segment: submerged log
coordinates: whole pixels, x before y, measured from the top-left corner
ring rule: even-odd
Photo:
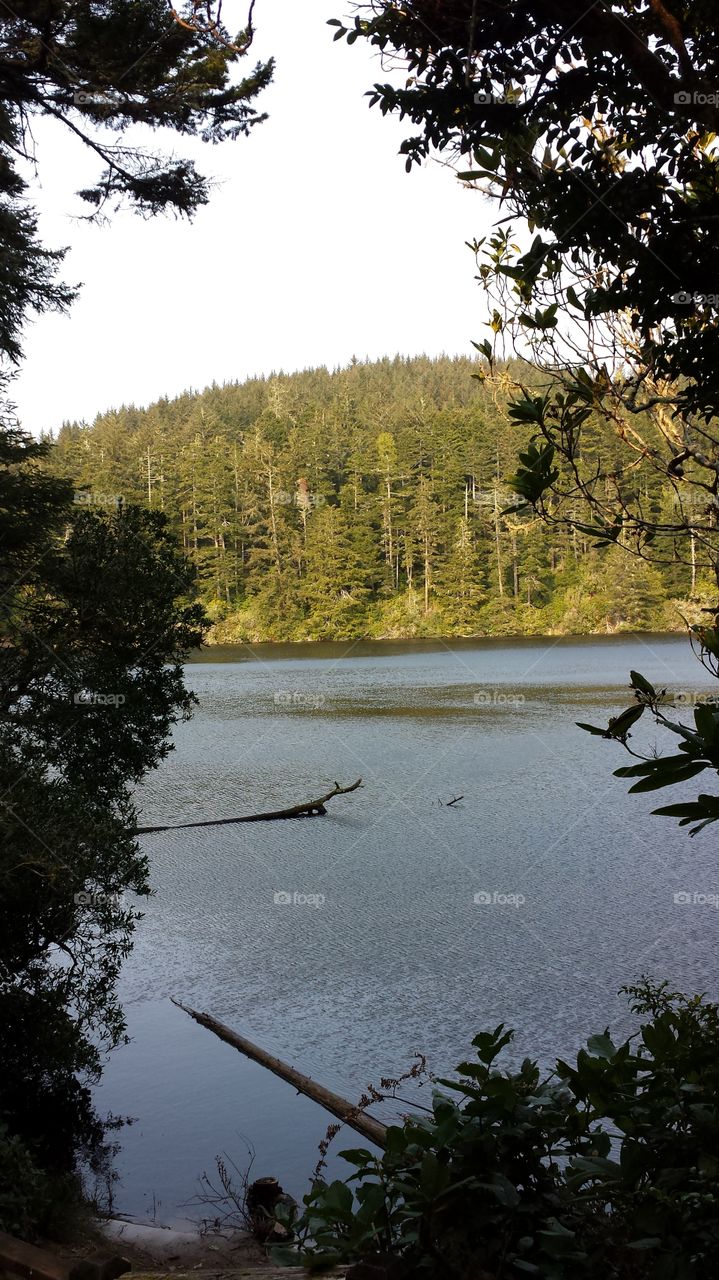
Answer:
[[[385,1125],[361,1111],[357,1105],[343,1098],[243,1037],[207,1013],[198,1012],[171,997],[173,1003],[196,1021],[231,1046],[294,1086],[299,1092],[310,1098],[368,1140],[381,1148],[385,1146],[387,1129]]]
[[[350,794],[361,786],[363,780],[359,777],[354,783],[346,787],[342,787],[335,781],[333,789],[318,799],[306,802],[284,809],[245,816],[188,822],[176,824],[136,827],[134,834],[146,834],[174,830],[222,825],[279,820],[326,814],[326,802],[338,795]]]

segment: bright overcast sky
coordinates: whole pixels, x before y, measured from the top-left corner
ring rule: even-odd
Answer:
[[[67,282],[82,282],[81,293],[67,317],[42,316],[27,329],[26,360],[11,392],[27,430],[57,429],[64,419],[91,420],[98,411],[124,404],[145,405],[162,395],[273,371],[346,364],[352,357],[472,352],[470,340],[482,337],[483,299],[474,279],[474,261],[464,242],[487,230],[492,209],[479,194],[463,190],[449,169],[433,162],[407,176],[397,150],[405,131],[398,121],[385,117],[362,96],[374,81],[389,78],[363,41],[351,46],[334,41],[326,19],[346,13],[342,0],[257,0],[252,58],[276,56],[275,83],[258,101],[270,118],[246,138],[216,148],[167,136],[164,148],[196,156],[200,170],[219,180],[210,203],[191,223],[164,216],[149,221],[127,212],[115,216],[110,226],[98,227],[76,220],[86,207],[73,194],[99,169],[97,160],[58,125],[44,122],[35,128],[39,176],[31,191],[47,246],[71,246],[62,271]],[[229,27],[242,26],[246,12],[238,1],[224,6]]]

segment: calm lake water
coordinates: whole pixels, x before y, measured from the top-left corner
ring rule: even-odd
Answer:
[[[632,700],[627,688],[630,667],[671,690],[709,690],[713,685],[682,637],[621,637],[541,640],[240,646],[206,651],[186,672],[200,704],[192,721],[176,729],[176,749],[141,790],[142,820],[146,825],[256,812],[306,800],[362,776],[363,789],[332,802],[325,818],[145,835],[154,890],[121,983],[132,1042],[112,1055],[97,1100],[101,1110],[136,1118],[121,1134],[115,1209],[139,1219],[175,1224],[204,1214],[188,1203],[222,1151],[244,1166],[249,1145],[256,1153],[252,1176],[275,1175],[298,1198],[305,1190],[329,1118],[321,1109],[199,1027],[170,1003],[170,995],[208,1012],[343,1095],[356,1098],[368,1082],[400,1074],[421,1051],[439,1075],[466,1057],[473,1034],[503,1021],[518,1031],[508,1064],[530,1053],[549,1063],[609,1024],[620,1035],[633,1025],[618,987],[646,972],[686,990],[719,994],[717,943],[719,911],[702,902],[675,902],[674,895],[719,892],[715,831],[691,839],[670,820],[646,816],[653,806],[682,798],[680,791],[631,797],[611,771],[628,761],[620,747],[576,730],[575,719],[601,723]],[[634,738],[647,747],[656,739],[650,724]],[[336,1151],[359,1140],[345,1131],[333,1145]],[[400,1109],[385,1103],[374,1112],[388,1119]],[[329,1172],[347,1173],[336,1156]]]

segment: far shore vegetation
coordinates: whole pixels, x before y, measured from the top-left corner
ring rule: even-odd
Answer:
[[[714,575],[684,554],[686,538],[662,549],[655,565],[561,523],[551,526],[530,509],[517,510],[512,481],[525,434],[508,415],[514,380],[538,379],[537,372],[515,361],[481,382],[486,362],[478,358],[392,358],[330,371],[324,368],[248,380],[161,400],[144,409],[125,407],[98,415],[93,424],[67,423],[60,431],[51,465],[76,486],[75,502],[95,508],[137,504],[162,512],[197,570],[200,596],[213,623],[209,643],[600,633],[623,631],[684,631],[715,594]],[[648,464],[631,472],[645,506],[667,522],[676,514],[676,487]],[[584,466],[589,474],[596,456],[622,452],[614,434],[600,416],[585,426]]]

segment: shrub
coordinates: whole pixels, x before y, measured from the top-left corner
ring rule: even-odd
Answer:
[[[429,1280],[494,1280],[531,1275],[552,1280],[644,1278],[655,1280],[703,1280],[715,1275],[719,1233],[719,1008],[702,997],[686,998],[644,978],[639,986],[624,988],[634,1011],[646,1018],[636,1035],[617,1047],[607,1031],[590,1039],[573,1066],[561,1060],[545,1078],[536,1063],[526,1058],[517,1071],[500,1071],[493,1064],[514,1036],[502,1025],[473,1039],[477,1059],[459,1064],[458,1079],[438,1080],[431,1114],[388,1128],[386,1148],[380,1156],[360,1148],[341,1153],[354,1169],[347,1181],[314,1182],[297,1226],[297,1249],[282,1256],[315,1268],[349,1260],[391,1259],[387,1276],[421,1276]]]

